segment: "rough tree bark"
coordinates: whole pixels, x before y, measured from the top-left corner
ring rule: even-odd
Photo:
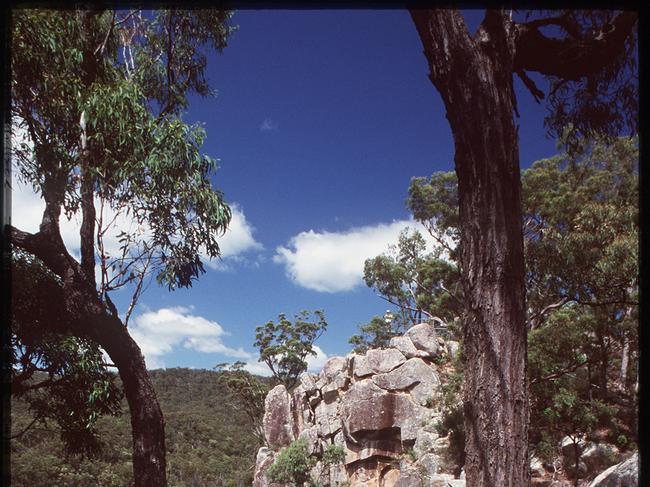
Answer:
[[[46,209],[39,232],[35,234],[26,233],[14,228],[8,229],[12,245],[36,256],[50,269],[63,279],[62,293],[66,312],[65,329],[57,330],[61,333],[95,340],[108,354],[118,369],[123,384],[124,392],[130,408],[133,442],[133,468],[135,485],[141,487],[159,487],[166,486],[164,420],[140,350],[118,317],[110,315],[97,295],[96,290],[78,262],[67,252],[60,235],[58,221],[62,199],[53,197],[51,192],[46,195]]]
[[[451,10],[427,11],[413,11],[412,15],[423,43],[430,68],[430,79],[442,96],[455,142],[455,165],[458,178],[461,230],[461,264],[464,274],[465,295],[468,301],[464,341],[466,354],[464,398],[466,433],[466,455],[465,468],[468,486],[528,486],[527,446],[528,404],[527,400],[524,265],[519,162],[517,133],[513,119],[512,69],[514,52],[508,25],[499,12],[490,12],[475,39],[470,37],[460,13]]]
[[[166,456],[163,416],[140,349],[117,315],[110,313],[98,295],[95,277],[95,233],[94,180],[90,170],[92,154],[85,115],[83,111],[80,115],[80,177],[82,224],[80,230],[81,263],[77,262],[68,252],[62,240],[59,223],[63,203],[66,174],[55,161],[48,161],[48,166],[54,169],[45,176],[43,195],[46,206],[38,234],[30,234],[14,228],[9,229],[11,244],[36,256],[51,270],[63,279],[62,296],[65,308],[65,329],[56,330],[61,333],[94,340],[106,351],[118,369],[131,415],[133,449],[132,456],[135,487],[166,487]],[[85,42],[83,79],[86,86],[90,86],[96,78],[98,60],[93,50],[92,35],[96,28],[95,22],[97,12],[90,9],[79,10],[82,37]]]
[[[474,487],[521,487],[529,484],[528,445],[528,390],[526,372],[527,353],[521,191],[517,130],[513,118],[517,110],[512,75],[518,74],[532,93],[539,99],[543,96],[524,72],[535,71],[567,80],[574,80],[599,71],[619,55],[636,22],[636,12],[622,12],[596,36],[586,39],[569,25],[569,36],[561,39],[548,38],[539,30],[542,25],[558,25],[567,19],[560,16],[521,24],[513,22],[511,15],[503,10],[488,10],[475,35],[471,37],[460,13],[454,10],[412,10],[411,15],[423,45],[430,72],[430,79],[442,97],[455,143],[455,167],[458,179],[461,240],[460,264],[467,302],[464,332],[466,354],[464,396],[466,447],[465,471],[468,485]]]

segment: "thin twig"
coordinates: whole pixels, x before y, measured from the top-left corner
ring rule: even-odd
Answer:
[[[36,422],[42,418],[42,416],[41,415],[37,415],[30,423],[28,426],[19,433],[16,434],[9,437],[9,439],[15,439],[20,437],[24,435]]]
[[[106,34],[106,35],[102,43],[97,47],[93,53],[93,55],[97,55],[97,53],[103,54],[105,48],[108,40],[116,24],[115,22],[116,12],[117,11],[113,10],[112,18],[110,27]]]

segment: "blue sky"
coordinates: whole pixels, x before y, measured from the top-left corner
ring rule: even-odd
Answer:
[[[221,55],[209,55],[208,77],[219,95],[215,98],[192,98],[185,120],[203,123],[208,135],[203,151],[221,162],[212,182],[235,208],[233,226],[223,243],[224,259],[209,268],[191,289],[172,292],[153,286],[144,294],[129,326],[143,350],[149,366],[212,368],[217,363],[241,359],[251,363],[251,370],[260,371],[253,346],[255,327],[284,312],[290,315],[301,310],[323,309],[330,327],[317,343],[321,352],[311,366],[318,367],[326,356],[346,354],[350,348],[346,340],[364,323],[387,309],[387,305],[362,283],[363,260],[384,251],[410,219],[405,203],[410,178],[453,169],[453,142],[441,99],[427,76],[427,64],[414,26],[406,10],[245,10],[236,12],[232,22],[240,26]],[[522,168],[555,152],[555,142],[544,138],[543,110],[518,83],[520,150]],[[14,225],[26,227],[40,215],[24,195],[14,195]],[[125,291],[113,296],[119,310],[124,313],[129,299]],[[471,29],[480,21],[481,12],[465,13]]]

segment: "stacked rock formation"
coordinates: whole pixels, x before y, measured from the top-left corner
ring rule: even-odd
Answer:
[[[366,353],[329,358],[319,375],[303,374],[299,385],[290,394],[282,384],[275,387],[266,398],[264,422],[265,437],[269,446],[260,449],[257,458],[254,487],[271,487],[265,473],[283,447],[300,438],[305,439],[310,454],[318,459],[328,445],[338,445],[345,453],[344,463],[326,467],[319,460],[311,472],[311,477],[324,486],[402,487],[464,485],[463,481],[453,480],[452,476],[439,474],[439,451],[446,445],[446,438],[439,438],[435,426],[439,418],[438,397],[440,393],[440,381],[434,360],[448,351],[444,341],[438,338],[432,325],[420,324],[410,328],[405,335],[393,338],[389,348],[370,350]]]

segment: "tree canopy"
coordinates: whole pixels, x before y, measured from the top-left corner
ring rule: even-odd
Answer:
[[[536,162],[522,173],[527,302],[528,344],[528,374],[531,389],[531,426],[530,443],[540,457],[551,458],[557,454],[557,444],[564,436],[595,435],[599,429],[607,431],[607,441],[627,449],[637,440],[636,397],[633,384],[638,378],[638,325],[639,151],[637,138],[623,137],[610,141],[602,138],[580,143],[582,151],[570,153],[563,138],[558,143],[559,155]],[[447,202],[456,189],[454,173],[436,173],[430,178],[414,178],[409,189],[409,204],[418,218],[435,233],[453,233],[458,230],[446,227],[448,221],[457,221],[457,208]],[[452,421],[455,410],[451,409],[445,421]],[[572,464],[568,470],[577,471]]]
[[[160,9],[153,12],[133,11],[15,9],[11,29],[11,108],[13,144],[12,162],[19,178],[41,195],[46,205],[39,231],[34,234],[10,227],[12,247],[33,256],[40,266],[57,279],[62,319],[37,323],[42,337],[47,336],[49,357],[58,354],[57,347],[74,346],[106,351],[119,371],[131,412],[133,431],[133,461],[136,485],[165,485],[165,457],[163,419],[140,351],[124,326],[151,276],[170,289],[188,286],[204,271],[202,259],[219,257],[218,240],[230,222],[231,212],[222,194],[211,185],[216,162],[200,150],[206,134],[200,126],[186,124],[181,117],[191,94],[212,95],[205,73],[207,48],[223,49],[232,30],[229,25],[230,11]],[[79,238],[80,262],[64,244],[59,225],[60,216],[81,216]],[[132,301],[121,320],[110,298],[110,292],[131,285]],[[29,316],[23,315],[16,334],[30,329]],[[84,359],[78,350],[64,358],[72,362]],[[109,245],[111,234],[117,232],[118,247]],[[59,334],[63,341],[49,337],[49,331]],[[27,266],[13,266],[16,273],[25,271]],[[28,362],[36,357],[29,353],[21,356]],[[25,337],[15,336],[17,343],[26,344]],[[17,370],[29,373],[29,365]],[[132,223],[122,227],[120,219]]]
[[[260,354],[259,361],[267,364],[275,379],[290,389],[296,384],[300,375],[307,370],[308,365],[306,359],[309,355],[316,356],[313,344],[327,328],[328,324],[322,310],[315,310],[313,319],[309,311],[302,311],[295,315],[293,324],[283,313],[279,314],[277,323],[271,320],[264,325],[256,327],[256,339],[254,346],[258,348]]]

